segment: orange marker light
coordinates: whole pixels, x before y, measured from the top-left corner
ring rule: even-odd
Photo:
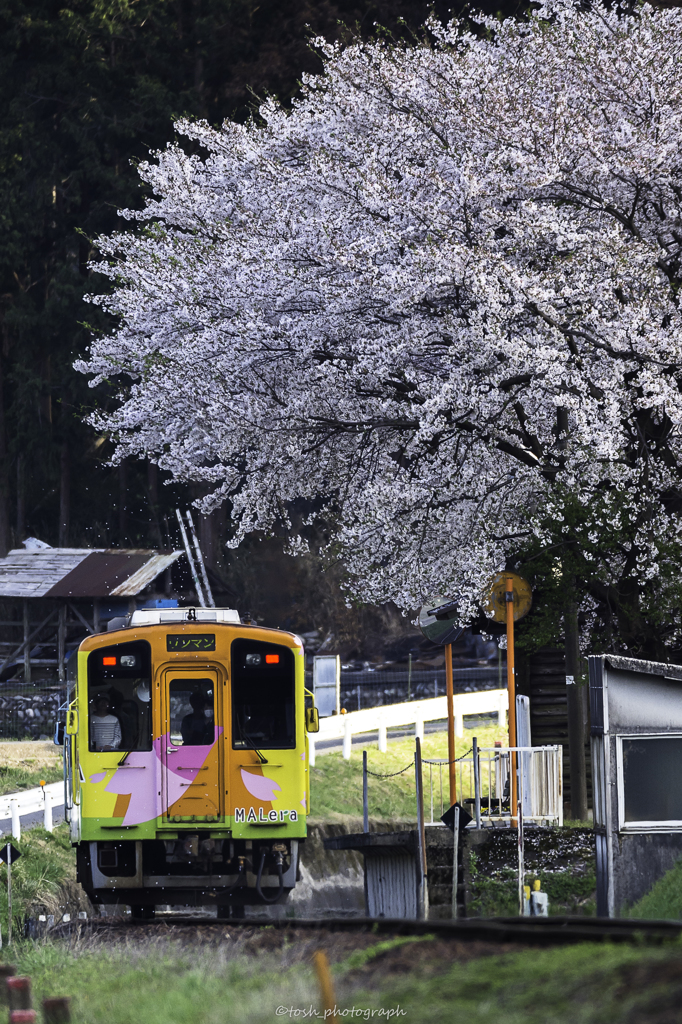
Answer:
[[[103,666],[116,666],[117,660],[115,656],[111,657],[103,657],[102,662]]]
[[[277,654],[266,654],[265,658],[266,664],[278,664],[280,660],[280,656]]]

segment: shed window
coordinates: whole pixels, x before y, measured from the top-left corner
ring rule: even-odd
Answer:
[[[625,823],[644,822],[682,822],[682,736],[660,737],[623,738],[622,746],[624,813],[623,818]]]

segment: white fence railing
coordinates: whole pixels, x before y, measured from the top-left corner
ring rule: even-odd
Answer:
[[[387,748],[387,728],[414,725],[415,735],[423,739],[425,722],[447,720],[447,696],[378,707],[320,719],[320,732],[309,735],[310,765],[315,765],[315,743],[337,739],[343,739],[343,758],[350,759],[353,735],[378,732],[378,749],[384,753]],[[463,716],[491,713],[497,714],[499,723],[504,725],[508,704],[508,694],[506,689],[496,689],[454,695],[455,735],[463,736]]]
[[[64,783],[60,781],[28,790],[0,796],[0,820],[12,819],[12,836],[21,839],[21,832],[20,817],[28,814],[43,813],[43,823],[46,830],[53,831],[52,807],[64,805]]]
[[[562,746],[557,745],[543,747],[479,748],[479,793],[481,822],[509,822],[511,817],[509,794],[510,763],[512,750],[517,753],[520,772],[520,795],[524,819],[555,825],[563,825],[562,766]],[[430,823],[436,823],[449,805],[444,801],[444,784],[447,797],[448,777],[447,760],[425,759],[423,763],[426,820],[430,811]],[[475,816],[476,776],[473,756],[457,760],[458,800],[469,805],[470,815]]]

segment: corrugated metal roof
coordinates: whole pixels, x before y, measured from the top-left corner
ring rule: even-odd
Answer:
[[[50,548],[38,550],[13,549],[5,558],[0,559],[0,597],[85,597],[134,596],[142,590],[161,572],[183,555],[183,550],[161,555],[155,550],[139,549],[82,549]]]
[[[104,552],[92,552],[61,579],[47,592],[46,597],[99,597],[109,595],[134,574],[148,561],[152,553],[143,554],[120,551],[116,553]]]
[[[111,596],[134,596],[139,593],[162,572],[173,564],[185,552],[181,551],[175,551],[168,554],[155,554],[123,583],[111,591]]]

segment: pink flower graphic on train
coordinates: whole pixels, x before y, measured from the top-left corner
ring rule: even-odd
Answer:
[[[271,802],[275,797],[275,792],[281,792],[281,788],[276,781],[265,776],[255,775],[246,771],[241,768],[241,775],[243,783],[248,792],[258,800],[265,802]]]
[[[154,741],[152,751],[131,751],[123,765],[118,768],[105,788],[107,792],[118,795],[130,795],[130,800],[122,825],[140,824],[157,817],[180,798],[187,789],[187,784],[194,781],[223,729],[216,727],[213,744],[178,747],[177,753],[167,754],[166,786],[165,791],[161,784],[162,762],[162,752],[171,742],[168,732]]]

